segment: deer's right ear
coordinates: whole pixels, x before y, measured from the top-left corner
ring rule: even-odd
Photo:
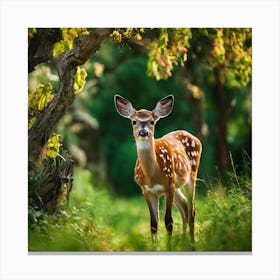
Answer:
[[[136,111],[133,107],[131,103],[131,102],[124,98],[119,95],[115,95],[114,98],[115,106],[118,113],[122,116],[129,119],[133,116]]]

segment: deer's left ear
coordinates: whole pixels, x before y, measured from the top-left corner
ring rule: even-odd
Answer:
[[[164,98],[159,101],[158,102],[156,106],[153,111],[153,113],[157,120],[158,119],[163,118],[167,116],[172,112],[174,101],[174,96],[172,95],[168,95],[168,96]]]

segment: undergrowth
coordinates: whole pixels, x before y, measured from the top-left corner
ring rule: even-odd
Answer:
[[[70,196],[69,206],[65,205],[57,216],[46,215],[29,207],[28,216],[29,225],[28,234],[28,243],[29,251],[55,251],[118,252],[191,251],[190,240],[182,237],[182,225],[179,212],[174,206],[173,211],[174,227],[172,239],[168,239],[164,225],[164,200],[160,199],[160,215],[158,245],[153,245],[150,238],[149,219],[149,212],[142,195],[132,198],[123,198],[115,197],[101,186],[92,186],[92,177],[90,172],[86,170],[79,170],[75,172],[74,186]],[[199,194],[201,186],[198,181],[198,193],[196,200],[196,216],[195,229],[196,251],[204,252],[251,251],[252,220],[251,211],[251,188],[250,177],[237,177],[233,174],[228,181],[228,185],[223,185],[219,181],[206,185],[206,195]]]

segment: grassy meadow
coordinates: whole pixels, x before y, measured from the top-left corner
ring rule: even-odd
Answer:
[[[51,252],[66,252],[70,251],[91,252],[174,252],[191,251],[189,235],[184,239],[182,235],[182,224],[179,212],[174,206],[173,210],[174,228],[172,238],[168,239],[164,225],[164,198],[160,199],[160,215],[158,245],[153,245],[151,241],[149,223],[149,212],[143,197],[139,190],[139,196],[128,198],[122,198],[114,196],[105,188],[101,186],[93,186],[93,178],[89,170],[75,170],[73,190],[70,195],[69,204],[65,205],[58,216],[48,216],[29,207],[29,222],[28,245],[30,252],[46,251]],[[238,178],[232,175],[227,186],[217,183],[205,184],[205,182],[198,182],[198,188],[202,189],[196,197],[196,218],[195,229],[196,251],[207,252],[251,251],[251,224],[252,220],[251,205],[251,185],[250,180],[244,177]]]

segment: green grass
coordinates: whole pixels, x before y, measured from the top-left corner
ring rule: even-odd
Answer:
[[[151,243],[149,224],[149,212],[143,197],[123,198],[113,197],[105,188],[92,186],[92,177],[89,171],[79,169],[75,174],[74,186],[70,196],[69,206],[65,206],[58,217],[48,216],[43,213],[29,209],[29,228],[28,239],[29,251],[73,251],[120,252],[191,251],[189,238],[183,239],[182,234],[182,222],[178,211],[174,206],[173,211],[174,226],[172,238],[168,240],[164,224],[164,200],[160,199],[160,216],[158,242],[156,246]],[[196,218],[195,229],[196,251],[215,251],[251,251],[251,205],[250,192],[231,183],[231,187],[220,186],[208,187],[205,195],[197,195],[196,200]]]

